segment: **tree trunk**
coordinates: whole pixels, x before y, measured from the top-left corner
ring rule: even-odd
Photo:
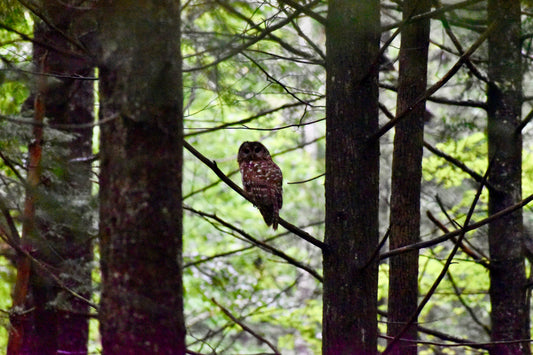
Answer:
[[[377,347],[377,259],[371,260],[378,243],[379,143],[375,141],[367,143],[369,136],[378,130],[378,53],[380,32],[379,11],[379,1],[330,0],[328,4],[327,51],[326,69],[327,73],[326,111],[327,115],[326,172],[325,190],[326,200],[326,221],[325,242],[328,248],[324,251],[323,338],[323,354],[376,354]]]
[[[185,354],[185,330],[183,312],[181,255],[182,245],[182,201],[181,196],[183,131],[181,78],[179,2],[173,0],[140,2],[131,0],[105,1],[100,2],[101,51],[99,55],[101,111],[100,221],[102,282],[100,324],[103,354]]]
[[[394,249],[418,242],[420,234],[420,196],[422,173],[423,134],[424,124],[425,101],[413,108],[395,127],[394,148],[392,166],[390,224],[390,248]],[[408,24],[402,29],[400,53],[399,81],[397,101],[397,114],[407,110],[419,96],[423,95],[426,89],[426,74],[429,37],[429,18]],[[416,311],[418,303],[418,250],[390,258],[387,334],[391,337],[397,336],[404,328],[407,322]],[[415,15],[429,11],[431,7],[431,0],[408,0],[403,3],[403,19],[406,20]],[[416,343],[398,341],[391,349],[393,354],[417,354]],[[416,324],[413,324],[400,338],[413,341],[417,339]]]
[[[49,267],[48,272],[35,265],[31,267],[26,307],[34,310],[28,314],[23,343],[23,351],[35,354],[56,354],[61,351],[82,354],[87,354],[88,330],[88,304],[75,298],[60,288],[49,272],[59,275],[69,275],[62,280],[65,285],[90,300],[91,290],[91,274],[92,246],[90,232],[91,167],[89,161],[72,163],[72,159],[91,156],[92,152],[92,129],[69,129],[64,132],[76,136],[70,141],[53,144],[60,148],[57,152],[47,151],[43,152],[50,165],[45,166],[47,172],[36,190],[36,204],[35,233],[29,236],[33,255]],[[72,8],[62,5],[49,5],[38,10],[53,24],[54,28],[39,20],[35,26],[33,60],[35,67],[43,66],[54,78],[48,84],[44,98],[47,116],[52,124],[85,124],[94,122],[93,110],[94,104],[93,81],[78,79],[92,76],[94,71],[89,60],[65,37],[64,32],[81,41],[87,39],[76,35],[72,28],[80,16]],[[47,77],[37,77],[36,81],[47,81]],[[28,101],[33,103],[35,92]]]
[[[491,215],[521,200],[522,135],[516,128],[520,124],[522,96],[521,25],[520,14],[520,0],[488,0],[489,21],[499,21],[497,30],[492,32],[489,38],[489,55],[488,72],[490,83],[488,87],[488,136],[489,160],[493,162],[489,175],[489,181],[494,188],[489,192],[489,214]],[[522,252],[523,232],[522,210],[518,211],[489,223],[490,275],[491,283],[490,287],[492,332],[491,337],[492,341],[503,341],[529,339],[529,306],[526,302],[526,283],[524,257]],[[530,354],[529,342],[518,343],[509,343],[495,344],[490,354]]]

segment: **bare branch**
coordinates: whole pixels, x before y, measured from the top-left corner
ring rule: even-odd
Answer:
[[[66,56],[76,58],[80,58],[86,60],[87,56],[60,48],[54,46],[44,42],[35,39],[19,31],[14,28],[9,26],[4,23],[0,23],[0,29],[3,29],[7,31],[12,32],[16,34],[21,37],[21,39],[25,40],[38,45],[49,50],[57,52]]]
[[[487,110],[487,105],[485,102],[469,100],[454,100],[443,97],[432,96],[426,98],[426,100],[432,102],[446,105],[450,105],[462,107],[469,107],[482,109]],[[381,83],[378,85],[382,88],[396,92],[397,91],[397,87],[393,85],[385,83]]]
[[[475,4],[485,0],[467,0],[462,2],[439,7],[435,10],[425,13],[414,16],[409,20],[410,23],[427,18],[434,18],[446,12],[452,11],[457,9],[461,9]],[[403,21],[388,25],[382,27],[382,32],[384,32],[400,26],[403,24]]]
[[[267,79],[272,81],[279,85],[284,91],[296,100],[302,104],[308,105],[310,104],[306,102],[299,98],[298,96],[288,89],[288,87],[268,73],[268,71],[262,67],[259,63],[249,56],[243,51],[241,54],[242,55],[249,60],[262,72],[266,75]]]
[[[381,254],[379,259],[381,260],[403,253],[413,250],[425,248],[436,245],[459,235],[463,232],[468,232],[479,228],[495,220],[511,213],[523,207],[533,201],[533,194],[532,194],[521,201],[498,212],[478,222],[466,226],[462,228],[445,234],[440,237],[431,240],[413,244],[392,250]]]
[[[243,197],[250,202],[252,202],[245,192],[236,184],[223,173],[217,166],[216,162],[210,160],[203,155],[191,145],[188,142],[184,141],[184,147],[196,157],[206,165],[223,181],[231,188],[238,193]],[[296,235],[323,250],[326,250],[326,245],[321,241],[312,236],[308,233],[294,225],[280,218],[278,223]]]
[[[182,72],[189,72],[202,70],[218,64],[240,53],[249,47],[253,45],[268,36],[275,31],[280,29],[291,22],[295,18],[301,14],[301,10],[297,10],[285,19],[278,22],[266,28],[262,31],[255,37],[247,42],[237,46],[232,49],[226,54],[221,56],[212,62],[207,64],[196,67],[190,68],[184,68]],[[306,8],[310,8],[322,0],[315,0],[304,6]]]
[[[288,109],[304,105],[309,105],[309,102],[313,102],[322,99],[322,97],[305,102],[301,101],[292,103],[285,104],[275,108],[269,110],[263,111],[249,117],[236,121],[225,123],[215,127],[205,128],[193,128],[187,127],[186,130],[196,130],[198,131],[185,134],[184,137],[186,138],[219,130],[234,126],[243,125],[263,117],[281,110]]]
[[[4,120],[15,123],[26,125],[31,125],[35,127],[40,127],[65,130],[70,130],[91,129],[95,127],[100,126],[116,119],[120,117],[119,113],[104,118],[92,123],[66,124],[57,124],[59,123],[48,124],[41,121],[33,120],[29,120],[1,115],[0,113],[0,120]]]
[[[269,341],[259,334],[253,330],[241,321],[236,317],[231,314],[231,312],[221,305],[213,298],[211,298],[211,301],[222,310],[223,313],[234,322],[240,326],[243,330],[247,332],[260,341],[264,343],[270,348],[274,351],[275,354],[281,354],[279,350]]]

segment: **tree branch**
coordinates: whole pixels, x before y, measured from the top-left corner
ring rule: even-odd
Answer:
[[[186,138],[215,131],[222,129],[228,128],[234,126],[243,125],[273,113],[286,109],[288,109],[304,105],[309,105],[310,101],[311,102],[318,101],[324,97],[320,97],[309,101],[309,102],[301,101],[285,104],[275,108],[269,110],[263,111],[249,117],[236,121],[224,123],[219,125],[215,127],[205,128],[192,128],[188,127],[184,129],[191,130],[196,130],[198,131],[185,134],[184,137]]]
[[[444,159],[464,172],[471,176],[475,181],[479,183],[482,181],[483,177],[479,174],[472,170],[461,161],[443,152],[424,141],[424,147],[434,154]],[[486,185],[489,191],[494,191],[493,185],[487,180]]]
[[[184,210],[185,209],[196,214],[216,221],[226,227],[238,233],[239,234],[251,243],[260,248],[284,260],[288,263],[297,267],[307,272],[317,279],[318,281],[322,282],[323,278],[318,272],[309,266],[302,263],[281,251],[268,244],[257,239],[252,236],[241,229],[225,221],[216,215],[196,210],[188,206],[184,206]]]
[[[252,202],[251,200],[243,190],[223,173],[218,167],[215,161],[212,161],[203,155],[191,145],[185,141],[183,143],[185,148],[206,165],[223,181],[232,189],[243,197],[250,202]],[[319,248],[325,250],[327,246],[323,242],[315,238],[308,233],[294,225],[286,221],[280,217],[279,224],[296,235]]]
[[[312,6],[309,6],[309,4],[305,6],[300,5],[299,3],[293,0],[282,0],[278,1],[289,6],[301,12],[314,19],[321,24],[325,26],[327,23],[327,19],[319,14],[311,10]],[[315,2],[314,1],[313,6],[318,3],[319,2]]]

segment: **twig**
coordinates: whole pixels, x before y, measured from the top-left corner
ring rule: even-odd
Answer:
[[[484,343],[473,343],[466,339],[461,338],[432,329],[417,324],[417,328],[419,332],[436,337],[437,338],[455,343],[448,346],[460,346],[469,347],[477,349],[482,349],[489,350],[491,346],[489,346]],[[389,317],[388,316],[387,312],[378,310],[378,314],[385,317]],[[407,339],[402,339],[403,342],[414,341]],[[391,339],[394,337],[388,337],[384,335],[380,337],[386,337]],[[422,341],[416,341],[417,343]]]
[[[0,28],[1,28],[7,31],[12,32],[18,35],[24,40],[38,45],[51,51],[54,51],[63,55],[74,58],[78,58],[86,60],[87,56],[71,51],[66,50],[62,48],[57,47],[43,41],[36,40],[28,35],[21,32],[12,27],[9,26],[5,23],[0,23]]]
[[[310,125],[321,122],[327,120],[324,118],[320,118],[313,121],[306,122],[304,123],[300,122],[293,124],[289,124],[282,126],[278,126],[274,128],[269,128],[251,127],[244,125],[244,127],[234,127],[231,129],[244,129],[248,130],[265,131],[277,131],[290,128],[299,128],[305,126]]]
[[[11,170],[19,180],[20,182],[24,182],[24,178],[22,176],[11,162],[8,157],[5,156],[1,150],[0,152],[0,157],[6,166],[10,168]]]
[[[448,36],[449,37],[461,56],[464,52],[464,51],[460,42],[452,31],[448,21],[444,13],[440,15],[440,19],[442,23],[444,29]],[[484,75],[480,73],[478,69],[477,69],[469,58],[465,60],[466,66],[470,69],[471,73],[480,80],[488,84],[489,80]]]
[[[403,342],[410,342],[413,344],[432,345],[442,347],[462,347],[467,346],[472,348],[476,348],[488,350],[492,349],[494,345],[501,344],[512,344],[528,342],[531,343],[533,340],[531,339],[512,340],[506,341],[501,341],[479,342],[468,342],[468,341],[456,343],[457,344],[452,344],[437,342],[418,340],[406,339],[402,339]],[[379,336],[386,339],[392,339],[394,338],[389,336],[383,335]]]
[[[240,53],[249,47],[253,45],[268,36],[272,33],[282,28],[286,25],[290,23],[293,19],[300,15],[302,11],[296,10],[295,12],[283,20],[276,23],[271,26],[266,28],[253,38],[245,43],[239,45],[230,50],[228,53],[214,60],[213,62],[191,68],[184,68],[182,72],[190,72],[203,70],[212,66],[218,65],[220,63]],[[305,6],[305,8],[310,8],[322,1],[320,0],[314,0]]]
[[[486,110],[488,105],[484,102],[471,100],[455,100],[443,97],[437,96],[426,97],[426,101],[442,104],[456,106],[477,108]],[[379,82],[379,87],[385,89],[395,92],[398,90],[396,86],[388,83]]]
[[[211,298],[211,301],[222,310],[223,313],[235,323],[239,325],[243,330],[247,332],[260,341],[264,343],[270,348],[274,351],[275,354],[281,354],[279,350],[269,341],[259,334],[253,330],[241,321],[231,314],[231,312],[221,305],[213,298]]]
[[[297,95],[290,91],[288,87],[281,82],[275,78],[255,60],[244,52],[240,54],[246,58],[258,68],[267,78],[267,79],[272,81],[279,85],[284,91],[296,100],[302,104],[309,105],[309,104],[298,97]]]
[[[436,199],[437,203],[441,210],[441,212],[445,215],[448,220],[455,228],[459,228],[461,227],[459,223],[454,220],[448,213],[444,205],[439,196],[440,195],[436,195]],[[470,244],[468,240],[464,240],[473,250],[479,257],[486,260],[490,262],[489,257],[484,253],[480,250],[475,248],[472,244]]]
[[[463,252],[471,257],[478,263],[488,269],[489,265],[486,260],[484,260],[482,256],[478,255],[478,254],[463,243],[461,243],[460,247]],[[426,213],[431,222],[432,222],[440,229],[445,233],[449,233],[449,230],[428,210]],[[455,243],[459,242],[456,237],[452,237],[451,240]]]
[[[120,114],[117,113],[99,120],[95,122],[88,123],[70,124],[56,124],[58,123],[50,124],[44,123],[43,121],[33,120],[26,120],[7,116],[3,115],[0,115],[0,119],[20,124],[31,125],[34,127],[48,128],[66,130],[70,130],[91,129],[95,127],[100,126],[116,119],[120,117]]]
[[[322,173],[318,175],[307,179],[305,180],[290,182],[286,183],[289,184],[301,184],[309,182],[325,176],[325,173]]]
[[[450,271],[448,269],[447,275],[450,282],[459,301],[470,315],[473,321],[481,327],[488,336],[491,332],[490,327],[489,327],[485,324],[482,323],[477,316],[474,311],[466,302],[462,296],[461,292],[454,279]]]
[[[386,232],[384,236],[381,240],[374,252],[362,269],[366,269],[374,260],[379,254],[380,251],[383,246],[384,246],[390,235],[390,227],[389,227]]]

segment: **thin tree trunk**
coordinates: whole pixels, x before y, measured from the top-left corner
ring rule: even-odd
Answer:
[[[489,21],[498,21],[499,28],[489,36],[489,51],[488,74],[490,82],[488,86],[488,136],[489,160],[493,162],[488,179],[493,187],[489,194],[489,214],[491,215],[521,200],[522,135],[517,129],[521,116],[522,90],[521,27],[520,0],[489,0],[488,5]],[[490,275],[491,283],[490,287],[492,331],[491,336],[492,341],[503,341],[529,339],[529,306],[526,302],[526,282],[524,256],[522,250],[524,235],[522,209],[489,223]],[[530,354],[530,346],[528,341],[521,343],[498,343],[491,349],[491,354]]]
[[[378,89],[377,84],[380,25],[379,18],[379,1],[330,0],[328,4],[327,47],[326,69],[327,73],[326,111],[327,115],[326,174],[325,188],[326,200],[326,221],[325,242],[328,248],[324,251],[323,338],[323,354],[376,354],[377,347],[377,260],[370,260],[377,247],[378,239],[379,142],[367,142],[368,137],[378,129]]]
[[[416,106],[395,127],[391,188],[390,233],[390,248],[394,249],[418,242],[420,234],[420,197],[422,173],[423,134],[424,124],[425,101]],[[397,103],[397,113],[402,112],[408,109],[419,96],[423,95],[426,89],[427,63],[429,36],[429,18],[408,24],[402,29],[400,53],[399,81]],[[418,303],[418,250],[399,255],[390,259],[387,334],[393,338],[404,329],[406,323],[416,311]],[[402,334],[402,339],[407,339],[412,342],[397,342],[391,350],[395,354],[417,354],[417,347],[412,341],[417,339],[416,323]],[[408,0],[403,3],[403,19],[406,20],[415,15],[429,11],[431,7],[431,0]]]
[[[28,157],[26,185],[26,194],[24,203],[23,222],[22,232],[19,244],[22,250],[29,252],[33,249],[36,231],[35,211],[37,200],[37,189],[40,181],[41,173],[43,127],[37,123],[43,123],[45,112],[46,83],[43,75],[37,79],[37,93],[34,97],[34,120],[37,124],[33,126],[33,139],[28,149]],[[16,355],[32,351],[31,346],[34,334],[34,314],[31,303],[31,287],[30,282],[32,271],[31,259],[20,251],[17,255],[17,276],[13,296],[13,313],[10,318],[11,324],[7,351],[7,355]],[[41,58],[39,68],[41,73],[46,73],[45,58]]]
[[[143,1],[100,1],[101,17],[100,90],[101,104],[100,119],[103,123],[101,127],[100,172],[100,234],[102,277],[102,293],[100,313],[100,327],[104,354],[185,354],[185,330],[183,312],[181,254],[182,246],[182,200],[181,196],[183,131],[181,78],[179,2],[172,0]]]

